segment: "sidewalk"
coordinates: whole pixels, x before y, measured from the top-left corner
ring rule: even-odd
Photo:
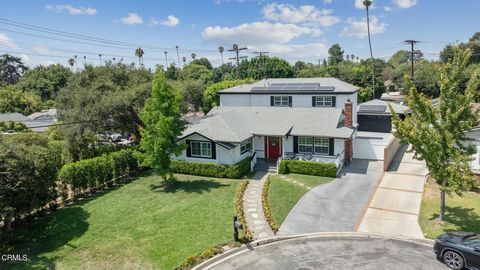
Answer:
[[[252,232],[255,240],[267,238],[274,236],[274,234],[271,230],[267,222],[263,211],[262,198],[262,190],[265,182],[268,176],[268,172],[257,171],[250,181],[244,194],[243,201],[246,221],[249,228]]]
[[[413,153],[405,153],[403,149],[398,152],[388,170],[384,175],[371,200],[369,205],[359,223],[356,231],[394,235],[415,238],[424,238],[423,233],[418,223],[418,216],[420,212],[421,201],[424,188],[425,176],[429,173],[424,162],[413,159]]]

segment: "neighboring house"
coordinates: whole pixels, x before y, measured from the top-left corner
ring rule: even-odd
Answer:
[[[397,102],[398,103],[407,101],[406,100],[406,95],[405,95],[400,92],[386,92],[388,93],[383,93],[380,98],[381,100]]]
[[[22,123],[33,131],[38,132],[42,132],[46,131],[49,127],[53,125],[58,121],[59,115],[57,109],[51,109],[49,110],[45,110],[41,112],[36,112],[28,116],[24,116],[23,114],[19,113],[8,113],[0,114],[0,122],[8,122],[10,121]]]
[[[356,113],[358,88],[334,78],[308,78],[304,79],[274,79],[262,80],[253,84],[236,86],[219,92],[221,106],[214,109],[201,119],[190,124],[178,141],[187,144],[187,148],[177,159],[181,160],[227,164],[233,164],[251,156],[258,158],[271,160],[284,159],[296,159],[312,161],[333,162],[340,168],[344,162],[352,159],[353,147],[357,126],[357,117]]]
[[[358,117],[359,131],[377,132],[390,133],[392,130],[391,114],[390,105],[395,113],[402,119],[404,119],[406,114],[410,113],[410,108],[406,106],[401,103],[390,102],[382,100],[376,99],[363,103],[359,104],[358,111]]]
[[[472,156],[472,160],[470,162],[470,166],[472,170],[475,174],[480,174],[480,125],[475,128],[471,130],[466,133],[466,137],[468,138],[467,143],[467,145],[472,145],[476,147],[477,153],[476,153]],[[479,113],[480,107],[480,103],[473,103],[472,106],[472,110],[477,113]],[[480,115],[478,115],[479,120],[480,119]],[[439,104],[439,98],[438,100],[437,104],[438,102]]]

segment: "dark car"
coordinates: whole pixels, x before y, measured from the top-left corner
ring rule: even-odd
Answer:
[[[442,260],[449,268],[457,270],[466,268],[469,269],[480,269],[480,234],[465,232],[448,232],[441,235],[435,240],[434,249],[438,259]]]

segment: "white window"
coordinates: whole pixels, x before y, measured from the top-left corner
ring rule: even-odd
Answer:
[[[318,107],[333,107],[333,97],[331,96],[318,96],[316,97],[315,98],[315,106]]]
[[[273,98],[274,100],[273,105],[276,107],[288,107],[289,105],[289,96],[274,96]]]
[[[314,153],[317,154],[329,154],[329,139],[327,138],[315,138],[314,141]]]
[[[313,151],[313,138],[311,137],[299,137],[298,140],[298,149],[299,153],[312,153]]]
[[[201,141],[192,141],[190,142],[191,150],[191,156],[198,157],[202,157],[211,158],[212,156],[212,146],[211,142]]]
[[[252,140],[251,138],[246,140],[240,144],[241,154],[242,154],[252,149]]]

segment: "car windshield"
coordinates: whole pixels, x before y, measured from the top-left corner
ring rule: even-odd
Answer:
[[[468,236],[463,239],[463,242],[468,245],[475,246],[480,246],[480,235],[470,235],[472,236]]]

